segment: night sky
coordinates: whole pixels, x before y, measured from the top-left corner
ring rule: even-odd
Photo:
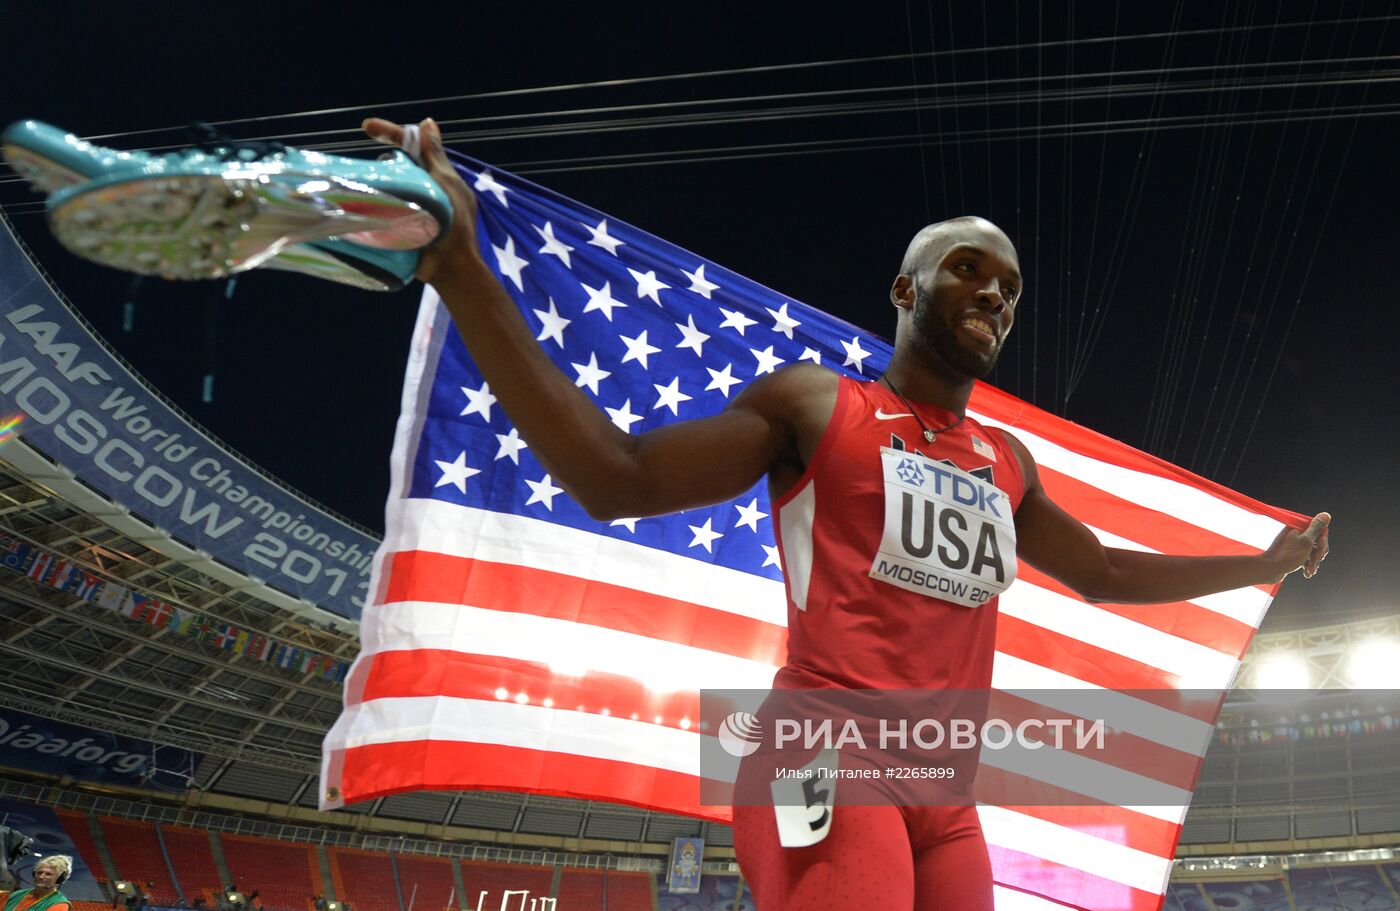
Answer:
[[[410,5],[140,4],[51,3],[7,10],[5,121],[30,115],[121,148],[176,147],[189,120],[222,123],[229,134],[370,154],[355,130],[361,116],[436,117],[454,148],[548,186],[883,336],[893,332],[888,290],[908,238],[923,224],[961,213],[987,216],[1017,242],[1028,288],[994,383],[1036,404],[1263,500],[1304,513],[1332,510],[1334,554],[1319,579],[1285,585],[1265,630],[1397,609],[1394,453],[1400,445],[1400,321],[1392,285],[1400,233],[1396,149],[1400,134],[1400,15],[1393,1],[1336,4],[873,3],[831,13],[751,10],[748,4],[466,4],[456,13],[401,15]],[[33,196],[4,168],[0,204],[60,289],[142,375],[235,450],[337,512],[379,532],[402,370],[420,287],[374,295],[276,272],[240,275],[228,301],[224,284],[141,283],[129,332],[122,327],[131,278],[75,259],[51,241]],[[203,374],[214,369],[213,401],[202,401]]]

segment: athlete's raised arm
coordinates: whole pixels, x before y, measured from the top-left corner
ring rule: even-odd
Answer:
[[[477,199],[446,158],[437,124],[427,119],[420,125],[423,165],[451,198],[455,213],[453,225],[440,242],[423,253],[417,276],[437,289],[478,368],[535,456],[551,475],[590,515],[600,519],[654,515],[722,501],[745,491],[773,467],[789,459],[800,459],[794,428],[799,415],[834,397],[836,375],[809,364],[782,370],[754,381],[720,414],[635,435],[620,430],[548,359],[504,287],[482,258],[476,232]],[[398,146],[405,136],[401,125],[372,118],[363,125],[370,137]]]
[[[1184,600],[1207,594],[1278,581],[1299,568],[1307,578],[1313,576],[1328,553],[1327,527],[1331,516],[1320,512],[1304,531],[1285,527],[1266,551],[1250,556],[1183,556],[1148,553],[1103,546],[1089,529],[1052,501],[1041,486],[1035,462],[1023,444],[1010,434],[1004,435],[1019,457],[1025,478],[1025,493],[1016,517],[1019,556],[1091,601],[1118,603],[1150,603]]]

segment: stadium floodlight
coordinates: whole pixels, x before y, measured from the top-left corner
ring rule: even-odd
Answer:
[[[1274,655],[1261,662],[1255,673],[1255,688],[1266,690],[1294,690],[1309,689],[1311,685],[1310,675],[1307,667],[1300,658],[1289,655]]]
[[[1351,687],[1358,689],[1387,689],[1400,688],[1400,644],[1393,639],[1383,638],[1360,643],[1353,647],[1348,663],[1348,676]]]

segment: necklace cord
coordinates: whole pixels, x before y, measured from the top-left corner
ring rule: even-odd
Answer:
[[[942,427],[930,428],[908,400],[887,375],[882,375],[880,378],[900,400],[914,418],[922,430],[924,439],[929,443],[934,443],[937,433],[954,429],[963,423],[965,419],[965,414],[960,416],[953,422]]]

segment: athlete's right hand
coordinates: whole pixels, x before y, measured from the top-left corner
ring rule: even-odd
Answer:
[[[447,194],[454,211],[453,223],[448,231],[429,247],[422,250],[416,276],[428,284],[447,267],[447,263],[461,257],[479,258],[480,250],[476,233],[477,198],[448,159],[443,147],[440,129],[434,120],[427,118],[420,122],[420,163]],[[402,147],[405,133],[404,126],[381,118],[367,118],[361,125],[367,135],[379,142]]]

